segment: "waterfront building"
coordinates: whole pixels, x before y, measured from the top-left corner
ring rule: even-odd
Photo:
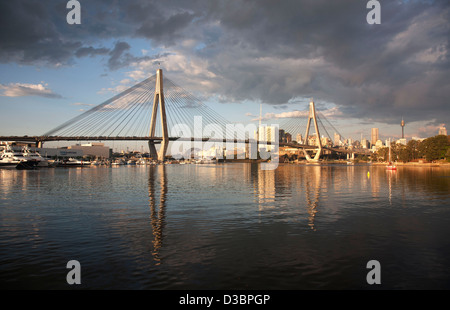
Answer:
[[[292,142],[292,135],[284,130],[283,129],[279,129],[279,142],[288,143]]]
[[[380,148],[383,147],[383,143],[382,140],[378,139],[375,144],[376,148]]]
[[[85,156],[88,155],[93,156],[99,158],[110,158],[112,154],[112,150],[108,147],[104,146],[104,143],[94,142],[89,142],[91,143],[82,144],[78,144],[68,147],[69,150],[82,150]]]
[[[395,142],[398,144],[406,145],[407,144],[407,140],[404,138],[400,138],[402,139],[399,139]]]

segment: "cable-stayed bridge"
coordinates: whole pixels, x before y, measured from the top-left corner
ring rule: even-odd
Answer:
[[[166,155],[169,143],[175,141],[238,143],[257,145],[264,145],[289,146],[303,149],[306,159],[311,160],[318,160],[324,149],[345,153],[350,151],[322,146],[320,132],[326,133],[329,138],[333,141],[328,131],[338,132],[330,122],[321,113],[316,111],[314,103],[311,99],[308,113],[302,118],[295,117],[287,119],[278,126],[293,134],[305,132],[305,143],[279,142],[278,132],[272,132],[270,137],[260,134],[261,126],[255,127],[256,132],[250,132],[248,127],[244,127],[244,132],[230,132],[229,128],[237,129],[236,123],[231,122],[174,82],[163,75],[162,70],[158,69],[156,74],[53,129],[39,136],[0,136],[0,141],[11,141],[32,142],[38,147],[42,147],[43,142],[54,141],[114,141],[123,140],[128,141],[143,140],[148,141],[151,157],[163,161]],[[310,132],[315,131],[317,144],[312,145],[307,144]],[[302,122],[307,118],[306,129]],[[159,152],[156,149],[156,144],[160,144]],[[316,154],[312,157],[310,155],[311,151]]]

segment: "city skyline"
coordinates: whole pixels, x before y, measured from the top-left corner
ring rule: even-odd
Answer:
[[[105,4],[99,1],[81,1],[82,13],[80,25],[67,25],[65,3],[55,4],[44,0],[38,3],[22,0],[1,3],[0,60],[0,108],[4,119],[0,125],[1,135],[40,135],[150,76],[160,67],[172,79],[230,120],[242,123],[256,122],[262,105],[264,122],[268,124],[289,117],[304,117],[310,98],[314,98],[318,110],[331,119],[344,137],[359,140],[361,135],[370,140],[370,128],[382,128],[380,138],[402,138],[400,120],[405,119],[405,135],[407,139],[436,135],[442,126],[448,126],[449,112],[447,101],[450,91],[444,84],[449,78],[448,25],[446,17],[450,12],[444,1],[404,1],[382,4],[383,17],[380,25],[369,25],[366,21],[367,7],[360,1],[343,1],[338,4],[323,1],[274,4],[249,1],[245,2],[168,1],[163,4],[145,1]]]

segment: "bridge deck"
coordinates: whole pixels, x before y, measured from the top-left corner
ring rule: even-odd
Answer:
[[[27,142],[36,143],[41,142],[64,141],[151,141],[156,144],[160,143],[163,139],[162,137],[145,137],[127,136],[119,137],[97,136],[0,136],[0,141],[6,141]],[[231,140],[223,139],[199,138],[192,137],[190,138],[174,137],[169,137],[170,141],[214,142],[231,143],[256,143],[264,145],[270,145],[275,144],[275,142],[267,141],[257,141],[253,139],[248,139],[244,140],[238,139]],[[316,149],[316,146],[302,144],[288,143],[283,142],[278,144],[281,147],[288,147],[302,149]],[[323,147],[323,149],[341,153],[345,153],[366,154],[367,152],[363,150],[353,150],[328,147]]]

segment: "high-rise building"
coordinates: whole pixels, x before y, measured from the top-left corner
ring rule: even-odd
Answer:
[[[287,142],[285,141],[286,139],[286,134],[285,130],[281,129],[279,129],[279,142]]]
[[[439,131],[438,135],[447,135],[447,131],[445,126],[441,126],[439,129]]]
[[[361,140],[361,147],[364,148],[368,148],[368,140],[364,138]]]
[[[379,138],[379,132],[378,128],[372,128],[371,131],[371,144],[374,145],[376,144],[376,142]]]
[[[346,141],[346,144],[349,146],[353,144],[354,142],[352,138],[348,138]]]
[[[267,142],[272,142],[272,143],[276,142],[276,139],[275,134],[279,134],[276,127],[274,126],[260,126],[258,130],[258,140],[262,142],[266,141]],[[258,144],[258,149],[264,148],[268,151],[270,151],[276,147],[272,144]]]
[[[335,146],[339,146],[340,144],[341,136],[339,134],[335,133],[334,134],[334,144]]]
[[[299,134],[297,134],[296,139],[297,143],[302,144],[302,136],[299,132]]]

